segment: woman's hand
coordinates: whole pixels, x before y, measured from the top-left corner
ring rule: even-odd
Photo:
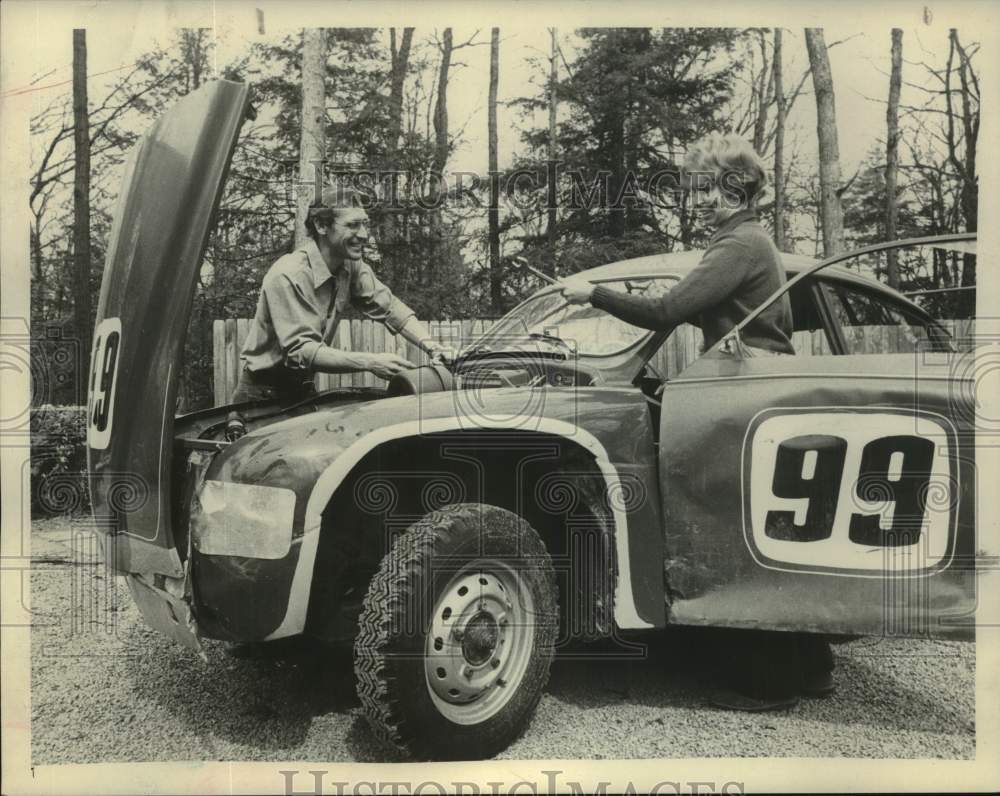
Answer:
[[[559,285],[561,286],[564,299],[571,304],[583,304],[589,302],[594,289],[594,285],[582,279],[570,277],[559,281]]]

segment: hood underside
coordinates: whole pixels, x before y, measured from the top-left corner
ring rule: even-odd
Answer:
[[[237,137],[246,113],[248,92],[246,84],[218,80],[188,95],[164,114],[136,144],[124,175],[106,260],[93,344],[88,406],[88,453],[94,514],[112,547],[106,556],[118,572],[142,572],[178,576],[182,571],[172,535],[170,512],[170,471],[178,366],[200,267]]]

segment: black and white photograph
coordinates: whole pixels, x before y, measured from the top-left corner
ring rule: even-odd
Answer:
[[[996,791],[1000,784],[997,616],[1000,336],[997,210],[1000,32],[992,4],[646,3],[416,3],[7,0],[0,9],[2,307],[0,336],[2,505],[3,793],[672,793]]]

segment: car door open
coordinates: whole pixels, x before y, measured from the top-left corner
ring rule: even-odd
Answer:
[[[956,397],[964,393],[949,359],[962,354],[919,345],[896,353],[758,357],[745,356],[736,331],[665,386],[662,404],[659,461],[667,553],[666,573],[671,622],[852,634],[887,634],[971,638],[975,595],[975,466],[973,417]]]

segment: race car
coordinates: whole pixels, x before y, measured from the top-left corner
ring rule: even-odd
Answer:
[[[974,236],[956,235],[877,246],[822,262],[786,254],[787,284],[716,345],[678,366],[670,336],[631,327],[592,307],[568,306],[555,286],[543,287],[461,352],[452,365],[410,370],[383,388],[340,388],[291,404],[274,401],[220,407],[174,417],[180,361],[198,273],[247,104],[247,85],[219,80],[183,98],[141,138],[128,163],[108,249],[93,344],[88,409],[88,446],[93,508],[109,565],[125,578],[146,623],[196,651],[204,638],[259,643],[301,635],[353,644],[359,696],[377,735],[416,758],[471,759],[495,755],[523,731],[540,699],[554,654],[570,640],[626,640],[678,624],[849,635],[889,635],[974,639],[976,537],[973,386],[962,347],[919,306],[861,273],[884,251],[930,251],[932,257],[972,257]],[[580,278],[649,296],[661,294],[699,262],[699,251],[642,257],[585,271]],[[791,296],[799,355],[752,358],[741,343],[741,328],[785,291]]]

